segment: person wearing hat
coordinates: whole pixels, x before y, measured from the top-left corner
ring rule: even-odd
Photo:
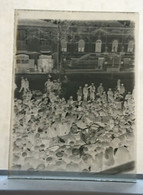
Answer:
[[[27,98],[26,99],[30,101],[32,97],[32,95],[31,91],[28,91],[27,94]]]
[[[77,92],[77,98],[78,102],[82,100],[82,94],[83,96],[82,91],[82,87],[80,86]]]
[[[48,79],[45,83],[44,86],[45,84],[46,90],[48,93],[51,91],[52,84],[51,86],[51,81],[48,77]]]
[[[103,103],[107,103],[107,96],[105,90],[102,95],[102,101]]]
[[[121,81],[122,80],[118,79],[117,84],[117,91],[120,92],[121,85]]]
[[[124,95],[125,92],[125,88],[123,83],[122,82],[120,89],[120,94]]]
[[[90,100],[93,101],[95,100],[95,89],[96,89],[94,85],[94,83],[91,83],[90,87],[89,85],[90,96]]]
[[[61,83],[59,78],[56,82],[57,88],[57,92],[59,96],[61,92]]]
[[[83,97],[84,101],[87,101],[88,95],[89,94],[88,91],[88,84],[85,84],[84,88],[83,89]]]
[[[19,92],[20,93],[24,90],[25,86],[25,81],[24,77],[21,77],[21,86]]]
[[[123,97],[122,93],[121,95],[119,91],[115,91],[114,94],[114,100],[120,102],[122,101]]]
[[[112,92],[111,88],[109,88],[107,94],[108,98],[108,102],[111,103],[113,100],[113,90]]]
[[[68,104],[71,105],[73,105],[74,102],[73,97],[74,96],[70,96],[69,101],[68,99]]]
[[[100,97],[102,96],[104,90],[103,85],[101,82],[99,86],[97,89],[97,91]]]
[[[29,92],[30,91],[29,86],[29,82],[27,78],[25,78],[24,88],[24,92]]]
[[[50,90],[49,94],[49,98],[51,103],[54,103],[56,99],[56,97],[53,91],[52,93]]]

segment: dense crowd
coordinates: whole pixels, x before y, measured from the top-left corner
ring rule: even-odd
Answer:
[[[110,88],[106,91],[104,90],[104,86],[101,82],[97,88],[94,83],[79,86],[77,90],[77,97],[75,100],[71,95],[67,101],[62,95],[62,84],[59,79],[55,80],[49,75],[47,80],[44,85],[45,89],[44,92],[37,90],[30,91],[29,82],[26,78],[21,78],[21,86],[18,92],[22,94],[22,99],[15,99],[14,106],[13,129],[13,151],[11,167],[14,169],[27,170],[42,170],[75,171],[98,172],[130,161],[134,159],[134,144],[135,114],[134,91],[130,92],[127,92],[124,85],[118,79],[114,90]]]

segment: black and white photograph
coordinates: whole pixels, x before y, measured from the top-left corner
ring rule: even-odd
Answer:
[[[11,123],[11,136],[9,169],[19,171],[40,172],[44,172],[48,171],[52,172],[101,173],[116,174],[121,173],[135,173],[136,161],[136,72],[137,65],[136,58],[136,13],[129,13],[126,18],[122,13],[103,13],[98,13],[98,17],[88,17],[89,13],[87,12],[78,15],[78,12],[58,12],[58,14],[46,11],[49,15],[41,18],[36,10],[33,19],[30,14],[26,16],[20,15],[20,11],[16,11],[15,18],[15,43],[13,73],[13,89]]]

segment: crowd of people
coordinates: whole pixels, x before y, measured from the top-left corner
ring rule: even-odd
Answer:
[[[78,87],[76,95],[78,95],[76,99],[71,96],[66,100],[62,94],[62,82],[58,79],[54,81],[50,75],[44,85],[45,91],[36,90],[30,91],[29,82],[26,78],[21,77],[21,86],[18,92],[22,94],[22,99],[15,98],[14,106],[13,129],[12,135],[13,151],[11,167],[14,169],[37,171],[49,170],[58,171],[99,172],[128,162],[134,159],[135,114],[134,91],[130,92],[126,91],[124,84],[119,80],[117,82],[114,89],[109,88],[106,92],[104,89],[104,85],[102,82],[98,87],[93,83]]]

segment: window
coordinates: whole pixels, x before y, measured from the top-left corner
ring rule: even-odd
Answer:
[[[22,64],[26,64],[30,61],[28,60],[22,60],[22,62],[21,60]]]
[[[123,59],[124,65],[130,65],[131,59],[132,58],[125,58]]]
[[[96,43],[95,48],[95,52],[101,52],[102,45],[102,41],[101,40],[97,40]]]
[[[118,40],[114,40],[112,44],[112,52],[117,52],[118,50]]]
[[[20,54],[16,56],[16,60],[17,64],[28,64],[29,62],[29,56],[24,54]]]
[[[127,51],[129,52],[133,52],[134,50],[134,41],[132,40],[130,40],[128,44],[128,48]]]
[[[82,39],[80,39],[78,43],[78,52],[84,52],[85,48],[85,41]]]
[[[21,63],[21,61],[22,60],[18,59],[16,60],[17,64]]]
[[[98,69],[102,70],[103,69],[104,57],[99,57],[98,60]]]
[[[67,41],[64,39],[62,39],[61,42],[61,49],[63,52],[67,52]]]

